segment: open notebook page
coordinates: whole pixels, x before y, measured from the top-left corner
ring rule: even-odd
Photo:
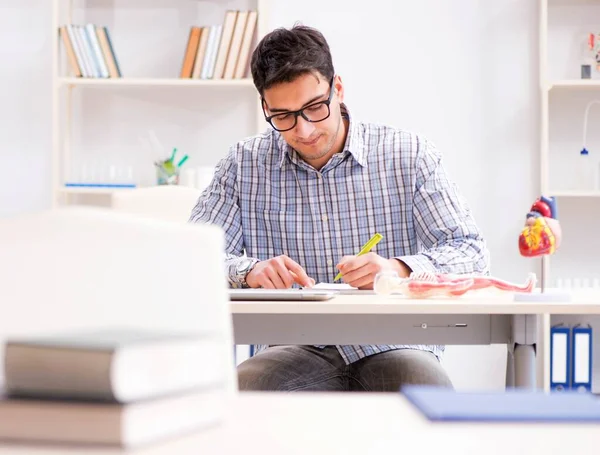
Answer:
[[[317,283],[312,289],[322,290],[335,291],[341,294],[358,294],[362,295],[369,294],[374,294],[374,291],[370,290],[361,290],[357,288],[345,283]]]

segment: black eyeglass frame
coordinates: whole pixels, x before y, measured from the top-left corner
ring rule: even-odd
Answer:
[[[307,121],[311,123],[317,123],[326,120],[331,114],[330,104],[332,100],[334,91],[334,86],[333,84],[335,76],[331,78],[329,96],[327,100],[314,102],[298,110],[293,111],[280,112],[267,117],[265,110],[266,102],[263,96],[261,100],[264,118],[276,131],[281,132],[289,131],[297,126],[298,117],[300,116]],[[304,114],[304,110],[307,109],[312,108],[319,104],[323,104],[327,106],[328,112],[327,116],[319,120],[311,120]],[[280,129],[273,124],[272,119],[282,115],[294,115],[294,123],[290,128]]]

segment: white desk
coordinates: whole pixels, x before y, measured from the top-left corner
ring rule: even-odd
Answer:
[[[550,315],[563,314],[600,314],[600,294],[582,291],[573,294],[571,301],[515,301],[511,293],[496,293],[482,291],[457,298],[409,299],[399,296],[380,296],[370,293],[363,295],[340,295],[329,301],[266,302],[242,301],[229,302],[233,319],[235,342],[239,344],[466,344],[506,343],[509,347],[507,375],[507,385],[548,388],[547,367],[549,361],[547,349],[549,333]]]
[[[266,393],[242,393],[231,403],[224,423],[210,429],[164,443],[125,453],[137,455],[192,455],[205,454],[283,455],[332,454],[357,455],[409,453],[444,455],[506,455],[597,454],[600,446],[600,427],[596,424],[486,424],[430,423],[398,394],[352,393],[337,393],[323,394],[311,393],[283,394],[270,392]],[[67,447],[0,445],[0,455],[113,455],[122,452],[114,449],[83,449],[79,446]]]

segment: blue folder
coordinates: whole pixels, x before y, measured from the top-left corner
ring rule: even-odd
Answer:
[[[579,391],[584,391],[591,392],[592,388],[593,360],[593,352],[592,329],[590,326],[584,328],[578,325],[572,328],[572,353],[571,358],[572,362],[571,373],[571,389]]]
[[[574,391],[568,391],[558,394],[554,393],[548,394],[538,391],[528,391],[516,389],[494,392],[458,392],[451,389],[428,386],[404,386],[400,392],[431,421],[512,422],[600,422],[600,401],[595,395],[578,393]]]

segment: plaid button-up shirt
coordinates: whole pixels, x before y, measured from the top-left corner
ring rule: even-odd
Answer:
[[[331,282],[339,270],[334,267],[344,255],[355,254],[376,231],[384,237],[372,250],[384,258],[399,258],[414,271],[458,273],[488,273],[489,257],[486,246],[464,199],[446,175],[439,151],[423,137],[387,126],[353,121],[344,105],[341,112],[350,121],[344,149],[335,155],[318,171],[302,160],[294,149],[289,146],[278,132],[272,130],[237,143],[217,166],[212,182],[202,194],[189,221],[217,224],[224,229],[227,248],[226,273],[232,288],[241,286],[236,277],[236,266],[245,256],[262,260],[284,254],[300,264],[316,282]],[[374,353],[407,348],[432,351],[439,358],[444,346],[420,345],[369,345],[365,346],[336,346],[347,364]]]

